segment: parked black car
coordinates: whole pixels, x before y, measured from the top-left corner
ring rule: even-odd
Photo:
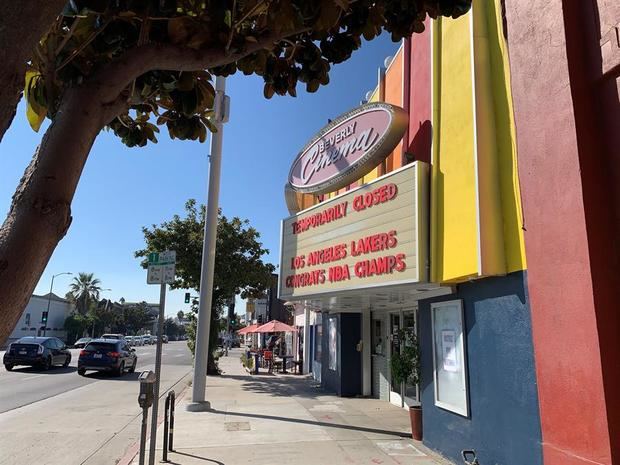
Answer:
[[[46,370],[50,369],[53,365],[61,365],[65,367],[69,365],[71,361],[71,354],[64,343],[60,339],[53,337],[37,337],[30,336],[22,338],[15,342],[10,344],[4,355],[3,362],[5,367],[8,371],[12,370],[14,366],[22,365],[29,366],[39,366]]]
[[[124,339],[95,339],[88,343],[80,353],[78,361],[78,374],[84,377],[86,370],[102,371],[111,372],[117,376],[121,376],[126,370],[133,374],[137,364],[137,356],[134,349],[130,347]]]

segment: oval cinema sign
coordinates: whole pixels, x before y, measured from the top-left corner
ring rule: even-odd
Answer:
[[[386,157],[392,152],[404,135],[408,122],[407,114],[402,108],[385,103],[374,102],[362,105],[353,110],[342,115],[327,125],[306,145],[293,162],[289,175],[290,186],[296,191],[303,193],[321,194],[334,191],[352,183],[371,171]]]

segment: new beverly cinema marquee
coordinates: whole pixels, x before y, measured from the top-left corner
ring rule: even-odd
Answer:
[[[425,163],[415,162],[372,181],[282,220],[279,292],[280,299],[297,301],[332,295],[368,288],[426,282],[428,278],[427,264],[428,248],[428,169]],[[408,121],[406,113],[400,108],[384,103],[369,103],[341,116],[322,129],[303,149],[293,162],[289,175],[287,190],[308,194],[319,194],[332,192],[351,184],[377,167],[394,149],[403,136]]]

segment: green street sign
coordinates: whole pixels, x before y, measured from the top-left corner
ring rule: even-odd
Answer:
[[[149,253],[148,258],[148,266],[160,266],[174,264],[176,263],[176,251],[166,251],[164,252],[157,252]]]
[[[147,284],[169,284],[174,282],[175,278],[176,251],[164,251],[162,252],[157,252],[149,253],[148,258]]]

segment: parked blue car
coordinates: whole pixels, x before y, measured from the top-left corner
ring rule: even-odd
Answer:
[[[95,339],[87,344],[80,353],[78,361],[78,374],[84,376],[87,370],[110,372],[117,376],[121,376],[126,371],[132,373],[135,371],[138,359],[134,349],[130,347],[125,339]]]

